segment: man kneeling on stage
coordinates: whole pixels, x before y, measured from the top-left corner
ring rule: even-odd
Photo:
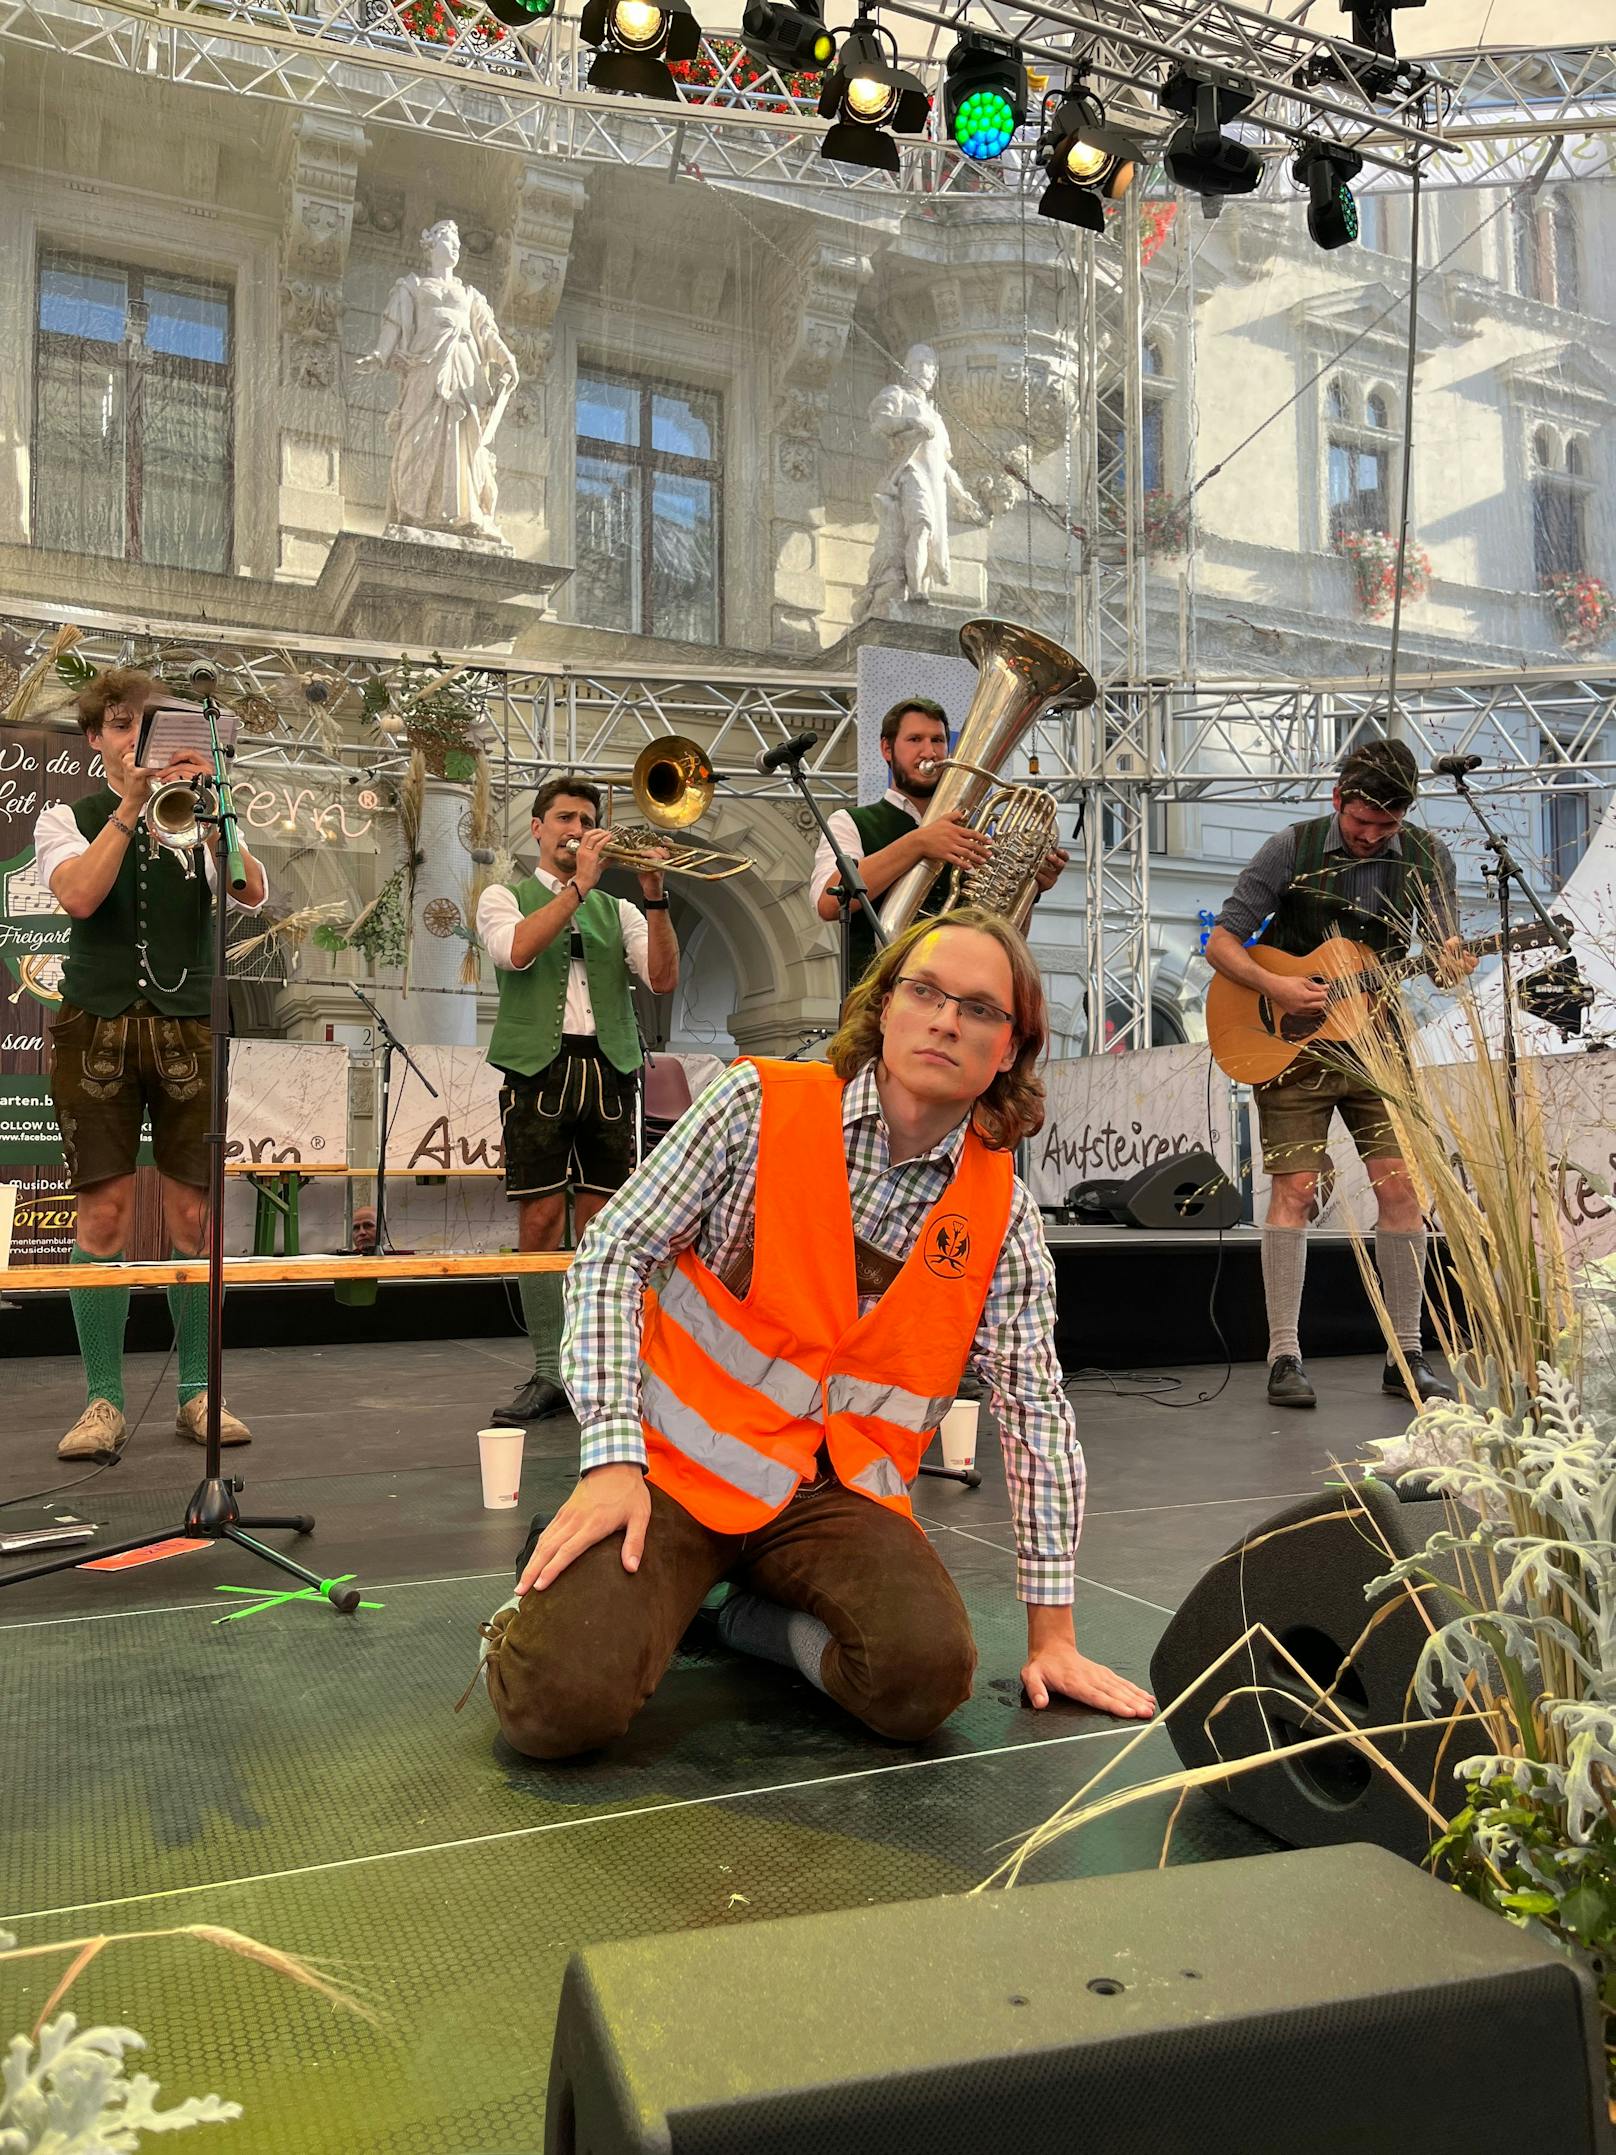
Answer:
[[[725,1644],[793,1668],[879,1734],[909,1742],[926,1738],[969,1696],[977,1654],[962,1597],[912,1514],[907,1488],[968,1364],[987,1381],[1000,1423],[1029,1635],[1022,1681],[1034,1708],[1058,1694],[1119,1716],[1149,1717],[1149,1695],[1077,1650],[1071,1610],[1085,1471],[1053,1344],[1054,1284],[1038,1211],[1012,1169],[1012,1148],[1042,1123],[1043,990],[1027,944],[1000,918],[967,909],[900,933],[848,1000],[829,1064],[742,1060],[717,1081],[590,1224],[568,1277],[563,1375],[582,1429],[581,1480],[526,1553],[515,1598],[489,1626],[488,1688],[508,1741],[528,1755],[559,1759],[619,1737],[656,1688],[689,1624],[721,1580],[734,1585],[716,1620]]]

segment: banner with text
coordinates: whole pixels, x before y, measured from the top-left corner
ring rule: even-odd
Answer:
[[[1027,1145],[1027,1179],[1035,1200],[1046,1209],[1061,1206],[1074,1185],[1093,1180],[1123,1180],[1163,1160],[1197,1149],[1208,1149],[1233,1176],[1235,1161],[1229,1082],[1214,1068],[1205,1044],[1190,1043],[1118,1055],[1108,1054],[1051,1062],[1044,1070],[1047,1105],[1045,1126]]]

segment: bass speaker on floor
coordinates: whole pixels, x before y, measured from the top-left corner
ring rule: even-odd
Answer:
[[[1250,1626],[1261,1623],[1322,1687],[1335,1684],[1335,1699],[1352,1721],[1366,1729],[1420,1718],[1409,1691],[1417,1657],[1430,1632],[1460,1611],[1436,1586],[1424,1589],[1425,1618],[1402,1591],[1366,1600],[1366,1585],[1418,1550],[1447,1522],[1442,1501],[1403,1503],[1386,1484],[1371,1483],[1312,1495],[1255,1527],[1213,1564],[1186,1598],[1159,1641],[1151,1662],[1151,1687],[1163,1705],[1180,1697]],[[1296,1848],[1366,1840],[1418,1862],[1436,1837],[1428,1815],[1374,1762],[1346,1743],[1289,1760],[1285,1752],[1340,1725],[1267,1640],[1257,1640],[1199,1685],[1167,1724],[1179,1758],[1193,1768],[1270,1749],[1281,1754],[1274,1764],[1215,1785],[1211,1791],[1226,1807]],[[1449,1793],[1438,1756],[1446,1724],[1423,1721],[1407,1734],[1374,1740],[1416,1789]]]
[[[1067,1199],[1067,1211],[1079,1224],[1113,1224],[1158,1230],[1193,1229],[1228,1230],[1240,1223],[1241,1200],[1225,1169],[1209,1151],[1197,1149],[1154,1163],[1129,1178],[1093,1181],[1074,1186]]]
[[[564,1979],[548,2092],[546,2155],[1057,2155],[1370,2155],[1406,2147],[1515,2155],[1523,2147],[1579,2155],[1610,2148],[1594,1986],[1586,1970],[1383,1851],[1362,1847],[1264,1856],[619,1942],[575,1955]],[[1499,2070],[1500,2040],[1531,2068]]]

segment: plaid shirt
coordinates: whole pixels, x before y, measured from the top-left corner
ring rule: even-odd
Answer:
[[[762,1090],[757,1068],[743,1061],[718,1079],[588,1226],[566,1280],[563,1378],[582,1429],[581,1472],[603,1464],[647,1463],[639,1412],[641,1296],[655,1273],[690,1247],[710,1270],[720,1271],[743,1247],[752,1225]],[[1054,1349],[1054,1275],[1036,1205],[1017,1179],[1002,1247],[969,1360],[988,1387],[999,1423],[1015,1529],[1019,1596],[1026,1602],[1068,1606],[1073,1599],[1085,1484],[1084,1460]],[[928,1153],[893,1164],[872,1067],[845,1087],[842,1117],[855,1233],[890,1257],[907,1257],[925,1217],[952,1179],[964,1141],[965,1121]],[[875,1298],[862,1297],[861,1316]]]

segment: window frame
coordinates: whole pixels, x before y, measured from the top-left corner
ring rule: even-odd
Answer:
[[[1567,187],[1556,187],[1517,196],[1509,218],[1509,257],[1512,287],[1517,295],[1540,304],[1575,311],[1581,307],[1584,270],[1581,227],[1575,202]]]
[[[1533,573],[1539,589],[1543,589],[1551,576],[1588,574],[1590,508],[1596,489],[1591,440],[1583,431],[1539,420],[1532,424],[1527,445],[1528,481]],[[1556,567],[1545,567],[1540,556],[1550,514],[1545,505],[1553,499],[1576,537],[1572,550],[1576,558]]]
[[[615,463],[639,475],[639,625],[623,632],[652,638],[664,633],[657,626],[653,603],[654,478],[659,475],[690,477],[707,482],[712,487],[714,550],[713,598],[715,646],[723,644],[726,610],[726,564],[724,476],[726,431],[725,397],[721,390],[700,382],[682,381],[667,376],[637,374],[580,358],[575,369],[573,415],[573,491],[576,504],[578,463],[582,457]],[[653,448],[654,399],[659,393],[687,398],[710,398],[714,407],[712,457],[704,459]],[[582,432],[579,408],[584,383],[600,382],[638,392],[639,440],[635,443],[614,442]]]
[[[1402,437],[1394,419],[1397,403],[1391,389],[1376,380],[1363,385],[1339,373],[1326,378],[1322,399],[1324,454],[1322,461],[1324,529],[1328,549],[1339,554],[1348,534],[1391,529],[1396,457],[1402,448]],[[1377,490],[1383,520],[1378,524],[1344,521],[1344,513],[1366,490],[1352,483],[1344,502],[1334,501],[1332,477],[1335,454],[1339,450],[1349,459],[1349,478],[1361,456],[1373,456],[1379,460],[1381,475]],[[1387,415],[1386,425],[1375,425],[1369,418],[1370,407],[1377,404]]]
[[[125,262],[43,242],[36,251],[32,292],[34,381],[40,382],[46,353],[73,355],[100,350],[117,355],[124,382],[124,544],[122,554],[100,557],[193,574],[232,574],[236,563],[236,438],[235,365],[238,333],[235,283],[216,282],[187,270],[172,270],[140,262]],[[143,549],[144,385],[149,372],[174,382],[223,387],[225,412],[223,540],[218,566],[148,561]],[[228,356],[223,364],[150,350],[144,335],[149,319],[147,281],[223,299],[228,319]],[[42,318],[43,279],[47,270],[58,268],[121,279],[125,289],[125,337],[119,346],[45,327]],[[41,495],[40,402],[36,394],[29,429],[29,529],[38,539]],[[137,321],[141,332],[137,341],[127,331]]]

